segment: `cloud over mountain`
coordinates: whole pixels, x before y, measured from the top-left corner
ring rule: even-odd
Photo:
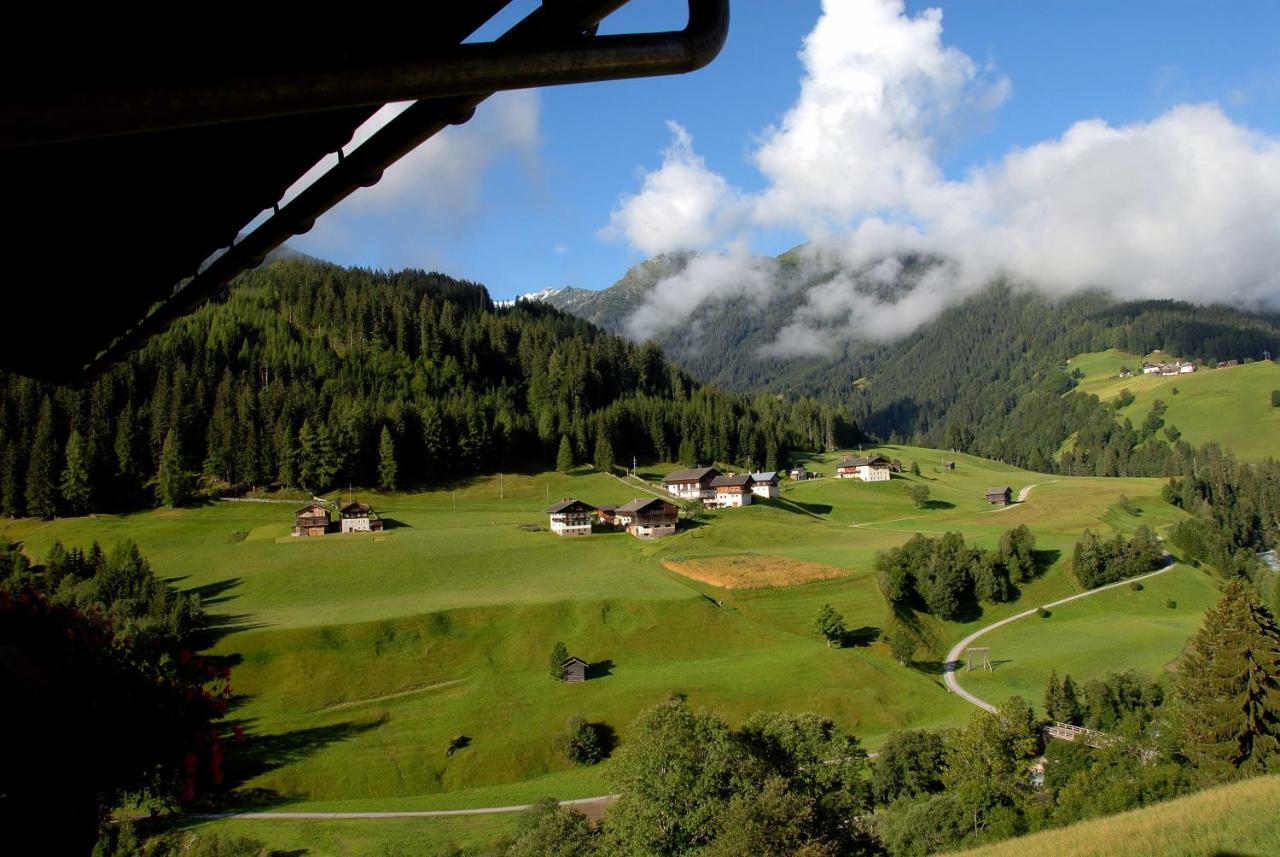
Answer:
[[[825,0],[822,15],[800,51],[805,71],[797,100],[776,126],[764,130],[752,155],[765,186],[751,195],[737,189],[699,158],[687,133],[672,122],[675,139],[660,168],[644,177],[640,192],[621,201],[607,230],[648,253],[695,249],[715,255],[704,276],[691,265],[679,283],[659,284],[637,316],[636,332],[675,323],[699,304],[742,294],[760,295],[758,272],[743,249],[755,228],[800,228],[810,240],[803,257],[815,270],[837,273],[809,294],[768,351],[780,355],[818,353],[840,338],[892,338],[903,334],[1002,275],[1055,296],[1099,287],[1127,297],[1163,297],[1255,307],[1280,305],[1280,141],[1237,124],[1216,104],[1186,104],[1146,121],[1117,127],[1090,117],[1071,125],[1060,137],[1017,149],[952,180],[936,161],[939,143],[998,108],[1011,94],[1010,81],[943,42],[942,13],[934,8],[909,16],[900,0]],[[949,260],[891,296],[867,287],[868,266],[902,252],[930,254]]]

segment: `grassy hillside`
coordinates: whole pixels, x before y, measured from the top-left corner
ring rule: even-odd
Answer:
[[[1280,808],[1280,777],[1265,777],[1225,786],[1158,805],[1019,838],[962,853],[968,857],[1014,857],[1027,854],[1043,854],[1058,857],[1206,857],[1210,855],[1260,857],[1280,853],[1280,825],[1275,824]]]
[[[1143,359],[1170,361],[1171,355],[1153,354],[1146,358],[1112,349],[1078,355],[1069,365],[1085,372],[1078,388],[1110,402],[1126,388],[1135,395],[1134,402],[1118,412],[1137,426],[1143,421],[1156,399],[1164,401],[1169,408],[1164,417],[1166,426],[1177,426],[1185,440],[1195,446],[1214,440],[1247,461],[1280,456],[1280,408],[1271,407],[1270,393],[1280,388],[1280,364],[1264,361],[1218,369],[1202,369],[1192,374],[1169,377],[1140,375],[1122,380],[1118,375],[1121,365],[1138,371]]]
[[[942,687],[936,663],[909,670],[895,663],[880,635],[894,621],[873,577],[874,554],[921,532],[961,531],[969,542],[993,547],[1003,531],[1022,522],[1032,528],[1049,564],[1016,603],[989,607],[966,624],[926,620],[935,662],[963,634],[1005,615],[1078,590],[1064,563],[1083,528],[1128,531],[1142,522],[1163,526],[1182,514],[1158,500],[1159,480],[1050,477],[964,455],[946,454],[958,467],[946,471],[936,450],[883,446],[879,451],[922,470],[879,485],[829,478],[785,485],[780,500],[707,513],[672,539],[646,544],[619,533],[567,540],[521,525],[544,524],[547,501],[571,495],[596,503],[621,503],[652,488],[595,473],[486,477],[423,493],[361,496],[379,510],[389,526],[385,533],[291,539],[291,505],[228,503],[128,515],[0,522],[0,531],[42,557],[56,538],[69,546],[134,538],[157,570],[181,588],[199,592],[219,625],[213,651],[233,656],[237,718],[251,738],[226,766],[242,802],[322,810],[440,809],[523,803],[548,794],[567,799],[605,793],[604,768],[574,769],[553,750],[552,741],[574,714],[612,725],[622,741],[635,713],[677,691],[735,721],[758,709],[820,711],[874,747],[892,730],[962,723],[971,710]],[[663,560],[711,560],[745,555],[760,565],[775,557],[838,569],[840,578],[794,587],[726,591],[666,570]],[[1181,624],[1155,629],[1144,611],[1118,601],[1107,613],[1113,633],[1089,652],[1099,663],[1156,672],[1182,649]],[[572,687],[548,679],[546,658],[557,639],[598,667],[598,678]],[[812,632],[814,617],[825,602],[842,612],[858,644],[831,650]],[[992,678],[1035,676],[1053,657],[1051,645],[1033,656],[1031,642]],[[1000,510],[982,496],[994,484],[1031,490],[1026,501]],[[1207,600],[1179,592],[1178,623],[1194,623]],[[810,470],[829,474],[843,453],[806,457]],[[929,507],[917,510],[906,494],[914,481],[930,488]],[[1142,516],[1123,515],[1115,505],[1122,493],[1136,501]],[[313,853],[344,853],[336,825],[331,843]],[[450,757],[444,749],[459,734],[470,744]],[[1138,653],[1132,638],[1151,637]],[[667,467],[640,475],[656,481]],[[1062,662],[1076,674],[1070,650]]]

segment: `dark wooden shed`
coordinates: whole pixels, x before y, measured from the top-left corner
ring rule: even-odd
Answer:
[[[985,495],[988,502],[994,505],[1005,506],[1009,505],[1012,501],[1012,495],[1011,488],[1006,486],[989,488]]]
[[[586,681],[587,662],[575,656],[572,656],[563,663],[563,681],[571,683]]]

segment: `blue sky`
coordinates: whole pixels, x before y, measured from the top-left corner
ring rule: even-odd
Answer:
[[[721,56],[707,69],[685,76],[547,89],[531,94],[498,96],[470,124],[443,132],[457,138],[453,147],[438,142],[383,190],[347,201],[292,244],[308,253],[340,263],[386,268],[421,266],[484,283],[497,299],[552,286],[606,287],[653,248],[620,229],[609,239],[601,235],[625,195],[637,195],[646,177],[660,170],[674,133],[668,122],[678,122],[691,139],[689,152],[738,199],[766,194],[778,177],[764,175],[755,159],[763,137],[799,100],[805,68],[797,53],[823,10],[816,0],[735,0],[730,38]],[[991,109],[949,109],[946,122],[930,131],[931,157],[947,180],[962,180],[973,168],[998,163],[1011,152],[1059,138],[1076,122],[1097,117],[1113,127],[1152,122],[1182,104],[1215,103],[1231,124],[1272,137],[1280,132],[1280,3],[1232,4],[1227,15],[1219,3],[1025,3],[1024,2],[906,3],[907,19],[933,6],[942,10],[940,45],[963,52],[988,82],[1007,81],[1007,93]],[[677,0],[633,0],[602,29],[615,32],[678,28],[684,23],[685,5]],[[814,237],[813,226],[794,216],[731,231],[754,253],[774,254]],[[838,228],[853,228],[866,215],[841,208]],[[512,18],[536,4],[515,2]]]

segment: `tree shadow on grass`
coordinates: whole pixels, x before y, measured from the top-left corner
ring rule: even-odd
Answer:
[[[808,503],[779,497],[772,501],[776,507],[788,512],[807,515],[816,518],[820,518],[824,515],[829,515],[833,510],[833,506],[829,504],[817,503]]]
[[[927,510],[940,510],[953,509],[955,508],[955,504],[949,501],[932,499],[924,502],[923,508]]]
[[[252,614],[212,614],[207,616],[203,627],[192,634],[191,641],[196,650],[211,648],[226,637],[236,633],[267,627],[267,623],[249,621],[253,618]]]
[[[397,519],[379,516],[385,530],[391,530],[405,528],[412,528],[411,525]]]
[[[1049,549],[1047,550],[1036,550],[1032,552],[1036,578],[1043,576],[1061,557],[1062,551],[1055,549]]]
[[[878,640],[882,633],[880,628],[872,626],[863,626],[858,628],[847,631],[841,640],[841,647],[865,647]]]
[[[943,675],[954,670],[959,668],[962,662],[958,661],[949,662],[941,660],[912,660],[910,667],[920,672],[931,675]]]
[[[207,607],[212,605],[224,603],[240,596],[237,595],[225,595],[228,591],[237,587],[243,582],[241,577],[233,577],[227,579],[195,587],[185,590],[183,594],[192,594],[198,596],[202,606]]]
[[[228,751],[224,767],[224,786],[230,791],[268,772],[300,761],[336,743],[347,740],[381,726],[385,720],[349,721],[323,726],[295,730],[273,734],[262,734],[254,731],[255,718],[231,722],[232,728],[239,726],[245,733],[244,741],[227,741]],[[237,807],[250,806],[260,807],[284,802],[289,799],[270,789],[250,789],[228,795],[228,803]]]

